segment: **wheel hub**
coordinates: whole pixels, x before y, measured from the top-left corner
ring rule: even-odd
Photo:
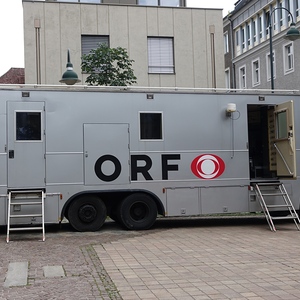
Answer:
[[[81,220],[82,221],[87,223],[91,222],[96,218],[97,214],[97,212],[94,206],[90,205],[83,205],[79,210],[79,217]]]
[[[146,206],[142,203],[137,203],[131,206],[130,213],[133,220],[138,221],[142,220],[147,216],[148,212],[147,206]]]

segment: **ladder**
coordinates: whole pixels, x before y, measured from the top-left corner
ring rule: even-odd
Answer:
[[[273,221],[278,220],[293,220],[298,230],[300,230],[299,223],[300,225],[300,219],[284,186],[282,182],[271,182],[269,183],[253,183],[254,188],[256,195],[259,200],[261,206],[271,231],[276,231],[276,229]],[[277,208],[282,210],[287,211],[288,215],[284,216],[272,216],[272,211],[276,211]],[[281,197],[281,204],[276,204],[272,204],[272,200]],[[277,203],[280,201],[277,199]]]
[[[9,235],[11,231],[42,230],[42,240],[45,241],[45,233],[44,210],[44,203],[46,195],[43,190],[12,190],[7,194],[8,200],[8,204],[7,227],[7,235],[6,242],[9,243]],[[18,218],[31,218],[32,221],[36,221],[36,217],[40,221],[36,223],[32,226],[22,227],[10,224]],[[23,215],[22,210],[27,211]]]

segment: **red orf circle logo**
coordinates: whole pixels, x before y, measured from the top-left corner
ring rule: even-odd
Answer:
[[[218,177],[224,172],[225,168],[225,164],[223,160],[218,156],[211,154],[204,154],[197,157],[192,161],[191,165],[191,169],[193,173],[193,174],[202,179],[214,179]]]

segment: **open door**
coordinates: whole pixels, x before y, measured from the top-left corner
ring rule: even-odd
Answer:
[[[280,178],[296,178],[296,159],[295,136],[294,117],[293,100],[277,105],[276,106],[274,111],[275,127],[275,131],[274,146],[276,153],[276,162],[277,176]]]

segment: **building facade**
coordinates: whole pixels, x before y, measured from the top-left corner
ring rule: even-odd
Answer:
[[[222,19],[222,9],[204,9],[186,8],[184,0],[109,0],[41,1],[23,0],[24,19],[25,83],[58,84],[62,74],[66,70],[67,54],[67,49],[70,49],[71,61],[83,85],[88,74],[83,74],[80,67],[82,54],[88,53],[91,48],[97,47],[98,43],[106,43],[111,47],[122,47],[127,49],[130,59],[134,60],[133,68],[137,79],[137,85],[155,87],[194,87],[198,88],[215,87],[224,87],[224,59],[222,45],[223,26]]]
[[[273,58],[273,80],[275,89],[299,89],[300,59],[299,50],[300,44],[299,40],[291,41],[284,38],[293,20],[296,24],[297,28],[300,24],[300,0],[240,0],[235,5],[235,9],[223,20],[224,32],[224,45],[228,42],[228,52],[225,51],[225,70],[226,86],[239,89],[271,89],[270,26],[271,26],[271,35]]]

